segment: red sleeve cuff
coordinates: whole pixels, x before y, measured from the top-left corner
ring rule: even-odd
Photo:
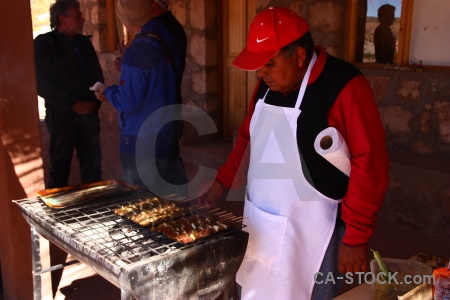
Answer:
[[[367,244],[371,235],[372,235],[373,231],[374,230],[365,230],[361,228],[357,228],[349,225],[350,224],[346,224],[346,232],[343,238],[342,243],[348,246],[353,247],[362,246]]]

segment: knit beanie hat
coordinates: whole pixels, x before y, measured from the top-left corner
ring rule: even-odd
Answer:
[[[147,0],[118,0],[116,10],[117,10],[117,14],[121,20],[126,26],[137,27],[141,27],[146,23],[153,18],[152,6],[151,1]]]

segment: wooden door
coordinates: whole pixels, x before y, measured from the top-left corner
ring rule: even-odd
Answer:
[[[246,45],[247,32],[251,21],[256,14],[256,0],[228,0],[222,1],[223,39],[223,71],[222,75],[223,81],[222,97],[223,101],[223,139],[231,141],[235,133],[246,116],[250,99],[255,85],[257,81],[255,72],[247,72],[239,69],[231,65],[232,61]]]

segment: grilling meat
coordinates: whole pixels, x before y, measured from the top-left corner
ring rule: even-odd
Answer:
[[[151,230],[160,232],[169,238],[184,244],[189,244],[199,239],[207,237],[217,232],[231,228],[232,224],[231,220],[220,220],[220,219],[208,216],[191,215],[191,216],[171,221],[166,221],[155,227]]]
[[[151,197],[153,198],[148,198],[144,200],[124,206],[121,207],[117,209],[115,209],[114,213],[120,216],[129,218],[130,217],[137,214],[139,212],[144,210],[153,208],[159,205],[163,202],[162,199],[160,199],[156,197]]]
[[[153,197],[119,208],[114,211],[119,216],[125,217],[142,226],[146,226],[153,227],[165,221],[175,220],[191,213],[191,209],[178,207],[174,204],[159,198]]]
[[[125,217],[142,226],[151,228],[152,231],[160,232],[168,238],[184,244],[188,244],[200,239],[207,237],[217,232],[231,228],[233,222],[228,219],[222,219],[215,217],[195,214],[191,208],[186,208],[175,205],[175,203],[167,201],[157,197],[153,197],[118,208],[113,212],[120,216]]]

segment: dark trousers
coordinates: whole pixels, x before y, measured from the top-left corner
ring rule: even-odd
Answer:
[[[311,300],[321,300],[332,299],[338,296],[341,287],[343,282],[344,274],[339,273],[338,267],[339,247],[344,236],[346,227],[344,226],[336,226],[334,230],[333,234],[328,246],[319,271],[324,275],[319,280],[326,282],[326,279],[330,272],[333,274],[333,279],[335,279],[335,284],[331,281],[325,284],[315,284],[313,290]]]
[[[45,119],[50,138],[49,152],[50,164],[49,176],[46,188],[54,188],[67,186],[70,173],[71,163],[74,150],[76,150],[76,154],[79,162],[81,180],[83,184],[101,180],[101,158],[100,135],[100,121],[97,112],[89,115],[79,115],[67,110],[57,109],[47,109]]]
[[[135,156],[131,156],[121,153],[120,157],[121,159],[123,179],[131,183],[141,186],[150,190],[150,191],[162,196],[173,194],[177,194],[183,196],[188,196],[187,179],[184,164],[180,156],[178,155],[167,156],[155,158],[140,158]]]

